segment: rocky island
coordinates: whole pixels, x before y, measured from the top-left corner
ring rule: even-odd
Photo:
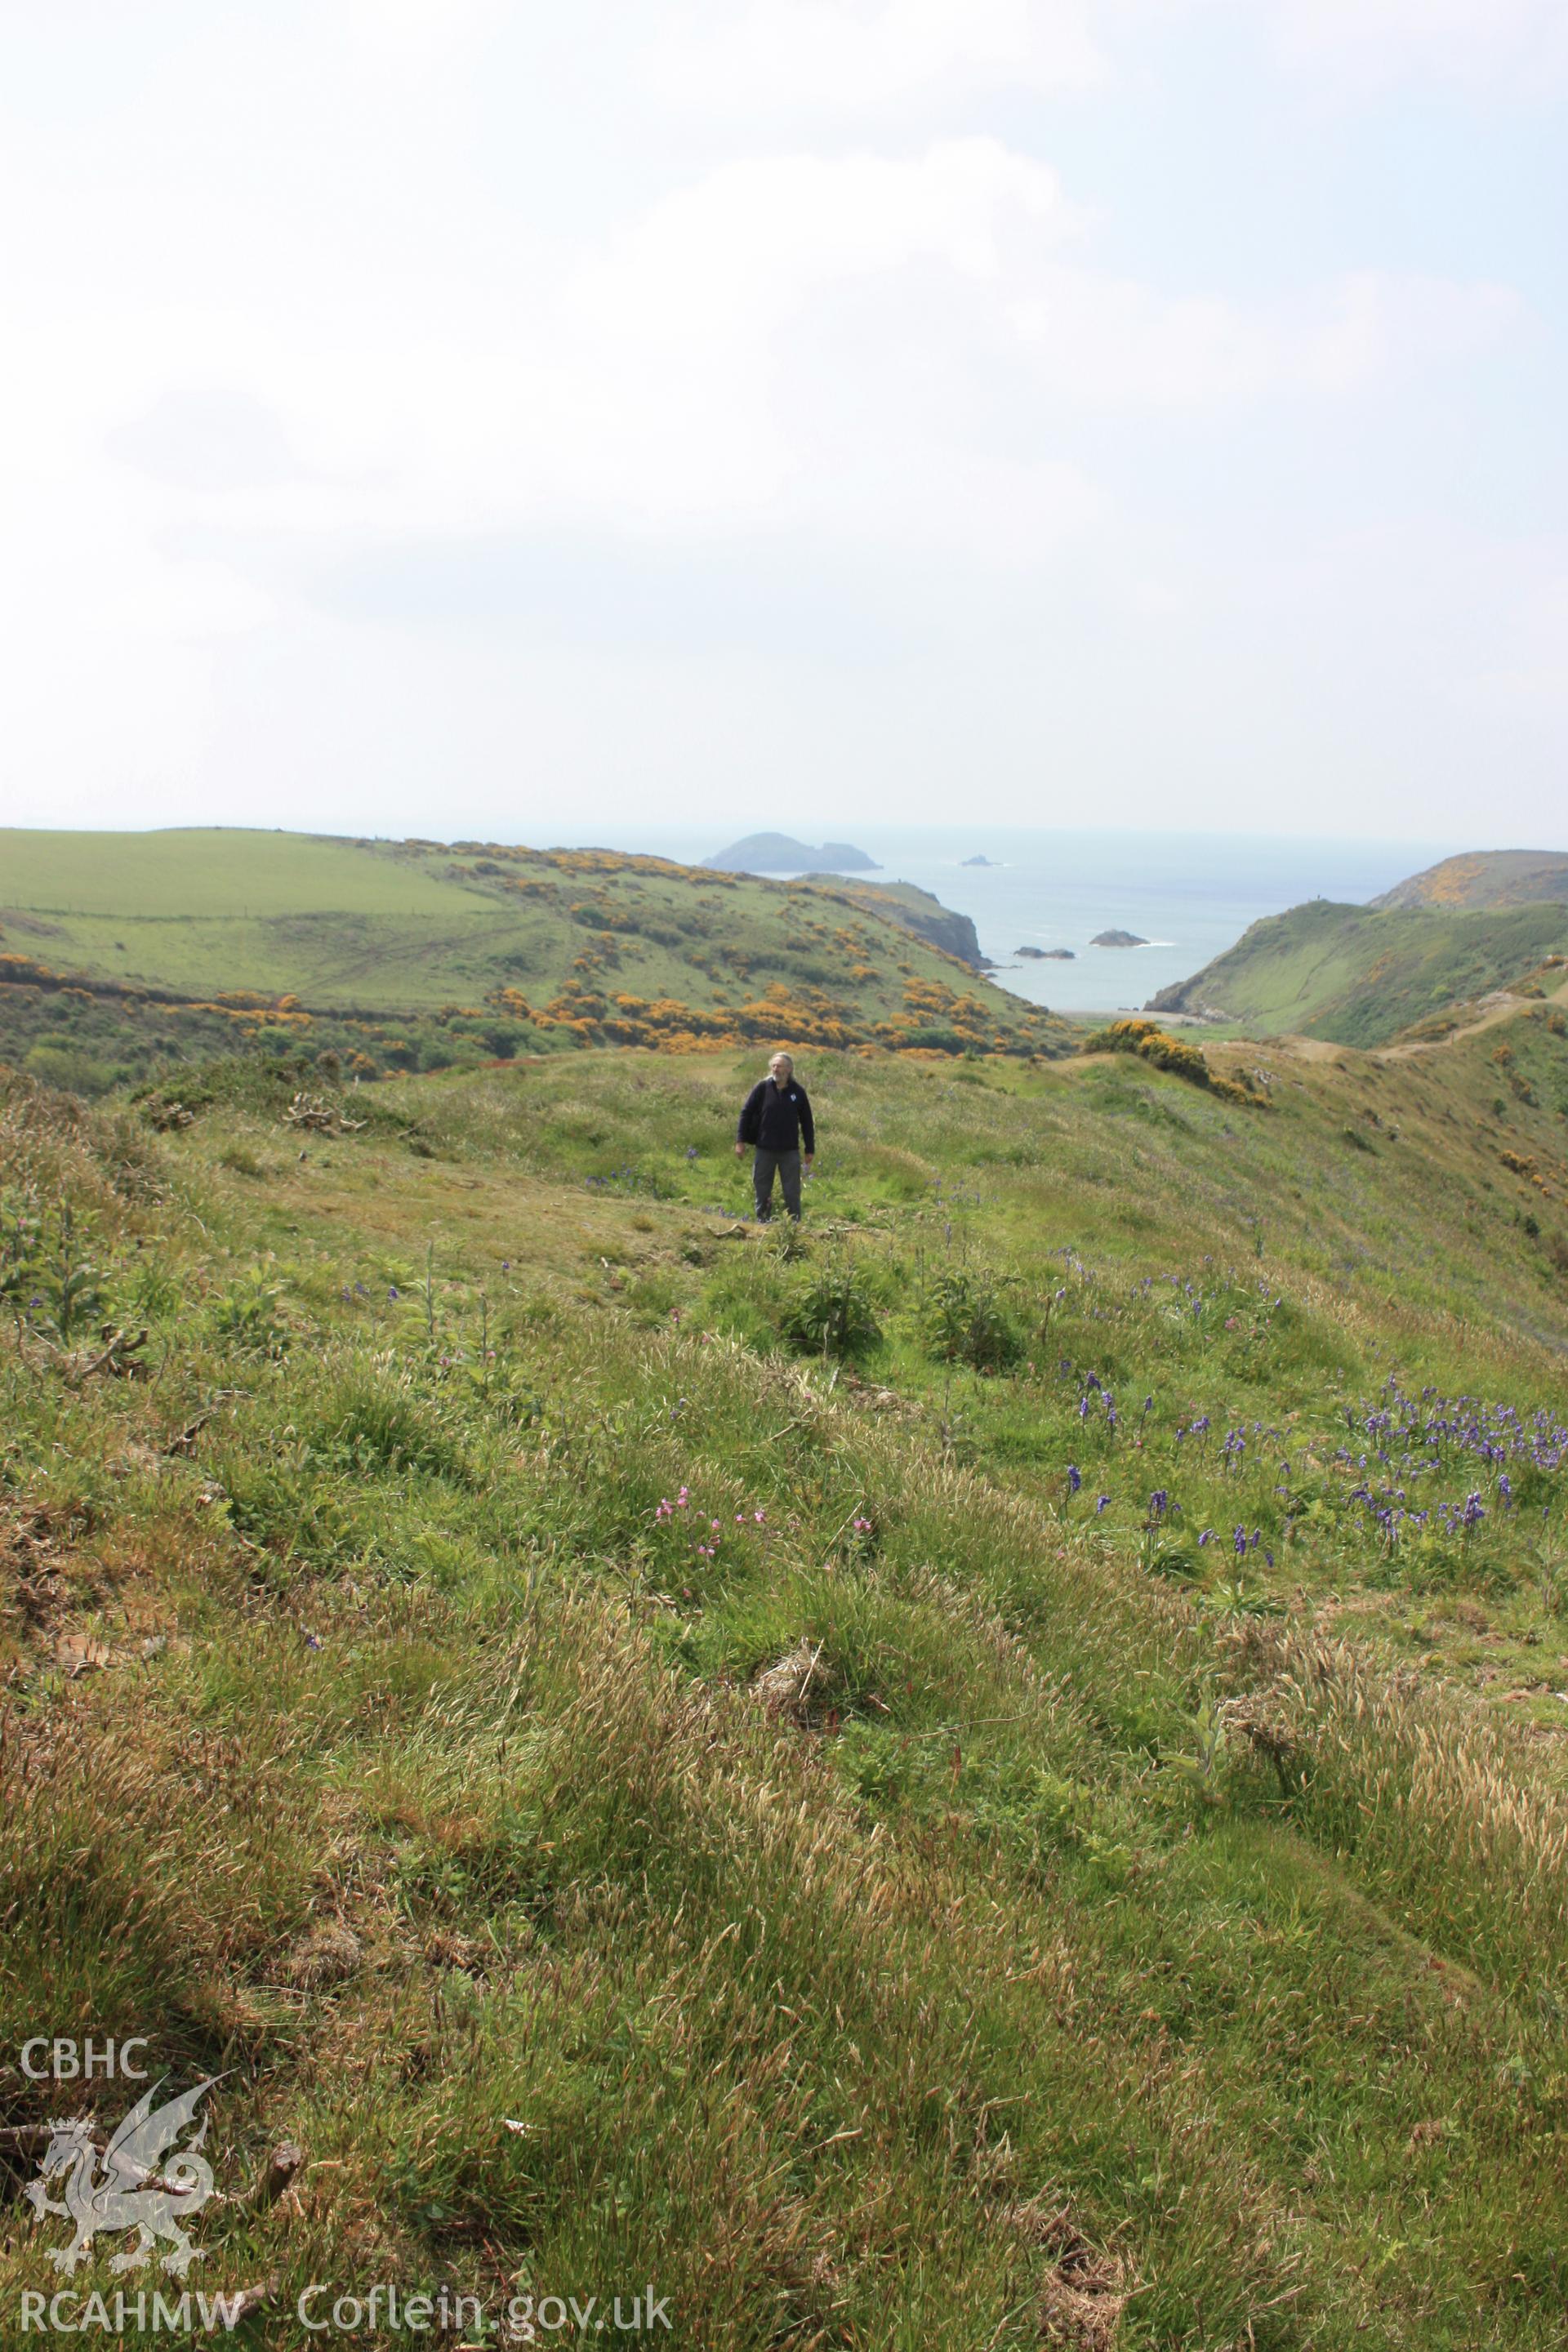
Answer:
[[[1015,949],[1015,955],[1022,959],[1043,961],[1068,961],[1075,960],[1076,951],[1060,948],[1047,950],[1033,945],[1025,945]]]
[[[992,867],[994,863],[984,854],[977,854],[960,862],[966,867]]]
[[[835,872],[875,872],[881,868],[861,849],[845,843],[827,842],[816,848],[780,833],[759,833],[740,840],[705,861],[710,869],[759,873],[802,873],[813,870]]]
[[[1092,946],[1106,948],[1133,948],[1148,944],[1148,940],[1140,936],[1114,927],[1097,935],[1089,942]]]

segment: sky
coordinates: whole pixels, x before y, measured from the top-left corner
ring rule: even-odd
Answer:
[[[1143,827],[1568,847],[1568,8],[1563,0],[0,0],[0,824],[102,826],[209,823],[514,840],[629,839],[643,824],[851,835],[856,823]]]

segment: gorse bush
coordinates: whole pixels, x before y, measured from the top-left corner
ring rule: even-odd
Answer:
[[[1114,1052],[1135,1054],[1156,1066],[1206,1087],[1210,1081],[1210,1072],[1201,1049],[1161,1029],[1157,1023],[1142,1016],[1120,1019],[1087,1037],[1081,1049],[1086,1054]]]
[[[1084,1054],[1118,1053],[1133,1054],[1159,1068],[1213,1092],[1225,1100],[1252,1108],[1267,1108],[1267,1097],[1242,1073],[1234,1078],[1213,1073],[1202,1051],[1184,1039],[1173,1035],[1147,1017],[1136,1016],[1118,1020],[1086,1038],[1080,1049]]]

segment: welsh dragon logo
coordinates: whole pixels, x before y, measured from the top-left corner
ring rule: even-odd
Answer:
[[[198,2213],[214,2191],[214,2175],[201,2151],[209,2118],[204,2115],[195,2136],[182,2149],[175,2143],[195,2120],[200,2102],[217,2078],[206,2078],[184,2094],[154,2109],[160,2085],[154,2085],[124,2117],[101,2153],[90,2119],[72,2118],[53,2123],[38,2178],[26,2185],[26,2194],[39,2216],[57,2214],[73,2222],[75,2234],[69,2244],[49,2250],[48,2260],[68,2275],[89,2256],[95,2234],[136,2230],[138,2242],[115,2256],[109,2266],[116,2274],[144,2266],[161,2241],[172,2250],[163,2256],[161,2268],[182,2278],[202,2252],[187,2238],[183,2224]],[[47,2184],[63,2179],[63,2197],[51,2200]]]

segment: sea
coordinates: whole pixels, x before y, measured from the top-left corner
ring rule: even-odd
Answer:
[[[863,849],[880,868],[861,879],[915,884],[973,920],[983,952],[994,961],[997,983],[1034,1003],[1072,1013],[1138,1010],[1158,990],[1188,978],[1236,942],[1252,922],[1313,898],[1362,904],[1463,845],[1124,831],[1016,830],[976,824],[961,828],[889,828],[845,822],[833,835]],[[728,845],[710,828],[648,826],[593,833],[596,845],[701,864]],[[1146,943],[1134,948],[1095,948],[1089,941],[1108,929],[1131,932]],[[1018,960],[1023,946],[1072,950],[1072,961]]]

